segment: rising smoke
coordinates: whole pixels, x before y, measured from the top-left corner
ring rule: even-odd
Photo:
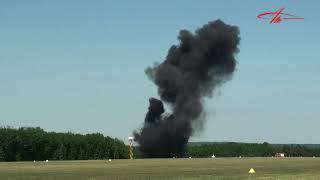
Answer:
[[[238,27],[229,25],[220,20],[216,20],[205,25],[197,30],[194,34],[186,30],[181,30],[178,37],[180,44],[171,46],[164,62],[147,68],[145,71],[147,75],[157,86],[161,100],[150,98],[149,101],[150,105],[142,128],[138,132],[134,132],[135,140],[138,144],[143,157],[147,158],[156,157],[184,157],[186,146],[190,137],[204,121],[203,102],[203,97],[211,97],[214,90],[220,85],[231,78],[236,66],[235,54],[239,51],[238,47],[240,39]],[[162,101],[168,105],[172,113],[165,113],[164,107]]]

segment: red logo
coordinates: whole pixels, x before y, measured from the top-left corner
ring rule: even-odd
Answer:
[[[294,15],[282,12],[284,11],[284,8],[282,8],[274,12],[266,12],[262,13],[257,16],[259,20],[260,19],[270,19],[270,24],[273,23],[279,23],[283,21],[284,20],[301,20],[305,18],[298,17]]]

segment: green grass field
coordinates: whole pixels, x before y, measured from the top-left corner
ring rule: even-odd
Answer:
[[[55,180],[67,179],[76,180],[88,179],[92,180],[113,179],[135,180],[142,179],[189,179],[187,180],[196,179],[320,179],[320,158],[232,158],[196,159],[152,159],[120,160],[113,160],[110,162],[106,160],[88,161],[64,161],[34,162],[22,162],[0,163],[0,180],[14,179],[25,179],[32,180],[36,179]],[[249,168],[255,168],[256,174],[248,174]]]

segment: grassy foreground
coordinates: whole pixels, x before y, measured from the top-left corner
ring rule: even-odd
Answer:
[[[144,179],[196,179],[320,179],[320,158],[232,158],[196,159],[152,159],[120,160],[113,160],[110,162],[106,160],[88,161],[64,161],[34,162],[22,162],[0,163],[0,180],[13,179],[25,179],[32,180],[36,179],[55,180],[67,179],[76,180],[88,179],[92,180],[113,179],[133,180]],[[255,168],[256,174],[248,174],[249,168]]]

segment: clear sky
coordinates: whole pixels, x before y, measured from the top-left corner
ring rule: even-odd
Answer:
[[[0,126],[38,126],[50,131],[85,133],[98,132],[125,140],[133,130],[141,127],[148,105],[149,96],[158,97],[156,87],[148,79],[144,73],[144,69],[155,62],[163,61],[170,46],[178,43],[177,36],[180,29],[188,29],[193,31],[209,21],[220,18],[227,23],[239,26],[241,34],[240,52],[237,56],[238,66],[233,78],[217,91],[212,99],[206,99],[206,108],[208,116],[204,131],[193,137],[191,141],[228,141],[286,143],[320,143],[319,133],[320,121],[320,61],[319,57],[320,27],[319,13],[320,0],[283,0],[263,1],[259,0],[181,1],[110,1],[92,0],[88,1],[72,0],[39,0],[21,1],[8,0],[0,2]],[[302,20],[285,21],[279,24],[270,24],[266,21],[257,19],[258,14],[267,11],[274,11],[285,6],[285,12],[306,18]]]

